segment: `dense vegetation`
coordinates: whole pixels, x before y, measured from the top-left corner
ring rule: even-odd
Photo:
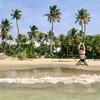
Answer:
[[[30,30],[31,31],[27,32],[27,35],[23,34],[19,31],[19,27],[18,22],[21,18],[22,16],[22,11],[17,9],[12,11],[11,16],[13,20],[14,18],[16,22],[17,32],[18,34],[16,38],[15,38],[11,35],[10,30],[13,29],[12,23],[7,18],[3,19],[2,20],[0,26],[0,37],[1,41],[0,48],[0,52],[10,56],[17,57],[21,59],[28,58],[38,58],[43,57],[48,58],[52,57],[53,58],[78,58],[78,50],[77,50],[79,43],[83,42],[85,44],[86,48],[86,54],[87,58],[100,58],[100,34],[94,35],[87,35],[86,32],[86,25],[89,23],[90,19],[90,15],[87,11],[86,9],[80,9],[76,14],[76,19],[75,23],[79,22],[79,24],[81,27],[80,31],[74,28],[73,28],[68,31],[66,35],[65,34],[61,34],[58,36],[57,37],[53,31],[54,26],[54,22],[60,22],[60,17],[61,13],[59,8],[58,10],[56,5],[52,5],[54,6],[50,6],[50,10],[48,14],[44,14],[44,18],[46,16],[48,20],[51,24],[51,30],[46,33],[40,32],[36,26],[34,25],[30,26]],[[36,45],[37,43],[38,45],[38,46]],[[14,41],[13,43],[11,42]]]

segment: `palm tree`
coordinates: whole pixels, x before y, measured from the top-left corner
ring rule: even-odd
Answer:
[[[11,24],[8,19],[2,19],[0,26],[1,30],[1,35],[3,48],[3,52],[5,53],[5,44],[4,46],[5,42],[6,37],[7,39],[8,34],[12,27]]]
[[[46,43],[47,44],[48,43],[49,35],[48,34],[44,34],[44,40]]]
[[[77,32],[78,30],[74,28],[73,28],[69,30],[67,35],[68,37],[69,39],[70,37],[70,44],[73,44],[76,36],[77,36]]]
[[[60,47],[60,56],[61,58],[65,56],[66,45],[66,41],[64,40],[66,40],[66,36],[64,34],[60,34],[62,35],[59,35]]]
[[[40,31],[38,38],[38,42],[39,40],[40,44],[43,44],[45,40],[45,34],[41,32]]]
[[[27,40],[28,40],[26,35],[20,34],[19,35],[16,40],[18,43],[19,39],[21,44],[26,44]]]
[[[30,45],[29,43],[30,47],[29,46],[30,50],[29,55],[32,56],[33,56],[34,49],[35,45],[35,41],[37,40],[37,35],[39,32],[38,33],[38,28],[34,25],[32,26],[30,26],[31,31],[27,33],[30,41]]]
[[[32,26],[30,26],[31,31],[27,33],[29,37],[29,38],[31,41],[31,42],[35,44],[35,40],[37,40],[38,30],[38,28],[34,25]]]
[[[78,30],[74,28],[73,28],[69,30],[67,35],[67,39],[69,43],[68,42],[69,46],[69,50],[71,55],[73,55],[76,49],[78,40]]]
[[[14,39],[12,35],[8,35],[8,40],[10,40],[10,44],[11,46],[11,41],[13,41],[13,39]]]
[[[57,54],[58,47],[59,49],[60,47],[60,41],[58,37],[54,36],[54,40],[53,38],[54,42],[54,48]]]
[[[11,18],[16,20],[17,33],[18,33],[19,36],[19,31],[18,20],[20,20],[22,15],[21,13],[22,11],[17,9],[16,10],[12,10],[11,16],[13,17]]]
[[[87,25],[90,20],[90,14],[86,11],[88,10],[81,8],[83,9],[78,10],[78,13],[76,13],[76,19],[75,23],[79,22],[79,24],[81,27],[81,29],[84,34],[84,40],[83,40],[85,44],[85,40],[86,30],[86,23]]]
[[[60,17],[61,13],[59,8],[58,10],[56,5],[52,5],[54,6],[50,6],[50,12],[49,13],[44,15],[45,16],[49,17],[48,18],[48,21],[52,24],[51,31],[52,33],[53,31],[53,26],[54,22],[60,22]],[[52,56],[52,35],[50,41],[51,41],[50,44],[50,53]]]

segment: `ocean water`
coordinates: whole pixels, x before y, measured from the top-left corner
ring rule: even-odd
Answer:
[[[90,72],[74,70],[67,70],[69,69],[63,70],[61,72],[61,70],[45,69],[41,71],[41,69],[35,71],[31,69],[32,70],[19,70],[15,71],[13,70],[5,71],[1,71],[0,74],[0,100],[100,100],[100,76],[99,72]]]
[[[66,85],[62,83],[57,84],[53,85],[55,84],[49,84],[45,83],[47,84],[39,84],[29,85],[13,84],[0,84],[0,100],[100,100],[100,83],[90,84],[86,85],[82,84],[66,84]]]

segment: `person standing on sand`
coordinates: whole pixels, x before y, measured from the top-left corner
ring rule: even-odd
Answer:
[[[85,55],[85,47],[83,43],[80,43],[79,46],[78,51],[79,49],[79,56],[80,60],[76,63],[76,66],[81,65],[82,65],[83,62],[84,64],[84,65],[88,66],[87,62],[84,60],[86,60]]]

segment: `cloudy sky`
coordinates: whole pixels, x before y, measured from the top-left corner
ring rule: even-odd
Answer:
[[[100,15],[100,0],[0,0],[0,21],[6,18],[11,19],[11,17],[10,15],[12,10],[18,9],[22,11],[22,19],[19,21],[20,33],[25,34],[29,31],[30,31],[30,26],[35,25],[37,26],[39,31],[47,33],[51,28],[51,24],[47,21],[47,17],[44,17],[44,14],[49,13],[49,7],[53,5],[57,5],[57,6],[60,10],[62,12],[61,19],[60,23],[54,23],[54,31],[56,35],[59,35],[63,33],[63,34],[67,34],[67,31],[74,27],[78,29],[80,29],[80,27],[77,22],[77,24],[75,24],[75,15],[79,9],[83,8],[87,10],[90,14],[91,18],[91,20],[88,25],[87,28],[87,34],[91,34],[91,35],[95,34],[99,34],[100,32],[100,19],[99,21]],[[12,23],[14,28],[13,28],[11,32],[15,37],[17,34],[17,33],[15,25],[15,20],[10,20]]]

